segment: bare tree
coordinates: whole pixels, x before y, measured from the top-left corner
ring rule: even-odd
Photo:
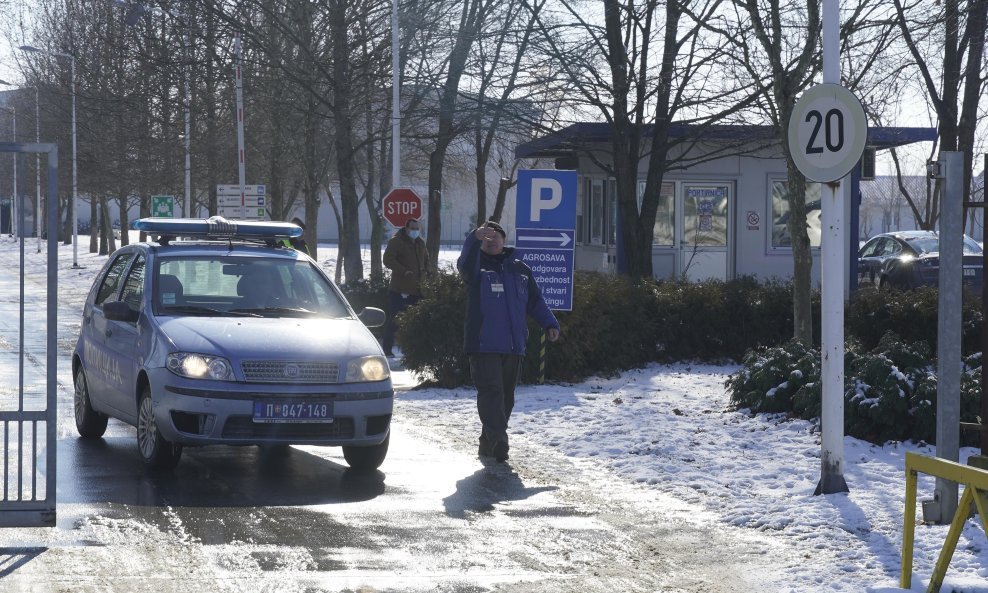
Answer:
[[[893,0],[898,24],[905,44],[914,61],[923,85],[937,117],[939,146],[946,151],[962,151],[964,161],[964,201],[969,201],[973,167],[973,158],[979,114],[979,104],[984,83],[983,66],[988,0],[945,0],[931,6],[928,2]],[[928,228],[935,228],[938,210],[933,211]]]
[[[665,172],[684,165],[671,157],[682,143],[696,142],[694,138],[669,133],[674,125],[691,124],[698,130],[748,107],[757,93],[743,85],[721,84],[720,77],[711,75],[719,63],[725,62],[723,33],[708,25],[723,3],[719,0],[647,0],[641,3],[628,0],[602,0],[602,14],[593,13],[594,3],[564,0],[558,13],[539,20],[541,50],[550,57],[575,99],[569,107],[576,114],[594,114],[610,124],[610,163],[599,159],[592,147],[574,139],[568,147],[588,158],[615,179],[621,240],[620,268],[634,278],[651,277],[653,231]],[[644,159],[648,163],[643,192],[639,192],[639,169]]]

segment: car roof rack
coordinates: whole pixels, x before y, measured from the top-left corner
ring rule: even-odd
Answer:
[[[259,221],[232,221],[220,216],[214,216],[206,219],[166,218],[144,218],[136,220],[132,223],[132,229],[158,236],[158,242],[165,246],[176,237],[216,240],[236,240],[259,241],[274,245],[278,240],[300,237],[304,231],[298,225],[287,222]]]

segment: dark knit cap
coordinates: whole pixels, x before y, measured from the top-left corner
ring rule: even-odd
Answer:
[[[506,232],[500,224],[493,220],[489,220],[482,225],[484,227],[493,229],[499,233],[504,238],[506,238]]]

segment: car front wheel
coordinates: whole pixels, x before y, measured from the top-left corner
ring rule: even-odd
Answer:
[[[145,387],[142,392],[138,412],[137,437],[139,453],[146,466],[152,469],[173,469],[179,462],[182,452],[182,446],[167,441],[158,430],[154,415],[153,405],[149,388]]]
[[[342,446],[343,454],[346,461],[351,468],[358,471],[372,471],[378,469],[385,460],[388,450],[390,438],[390,433],[381,444],[361,447],[355,446]]]
[[[74,379],[74,413],[77,430],[81,437],[94,439],[102,437],[106,430],[108,422],[108,416],[97,412],[92,408],[85,373],[81,366],[77,369]]]

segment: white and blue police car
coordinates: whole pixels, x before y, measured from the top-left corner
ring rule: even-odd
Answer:
[[[382,465],[388,450],[394,393],[386,357],[368,328],[384,324],[383,310],[367,307],[358,316],[329,277],[308,256],[283,245],[287,238],[301,236],[301,228],[291,223],[229,221],[216,217],[206,220],[178,219],[140,219],[133,226],[157,240],[122,247],[109,258],[90,290],[84,307],[82,327],[72,360],[75,422],[83,438],[101,438],[111,416],[136,427],[139,454],[149,468],[171,469],[179,462],[184,445],[278,445],[299,444],[341,446],[347,463],[354,469],[371,470]]]

